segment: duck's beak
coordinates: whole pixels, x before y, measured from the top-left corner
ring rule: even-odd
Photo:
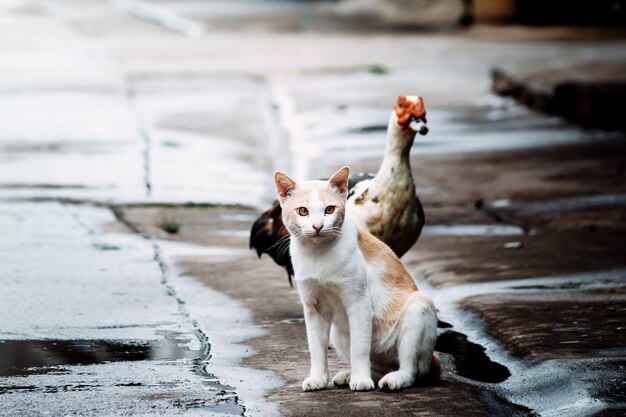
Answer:
[[[412,130],[420,134],[421,135],[425,135],[427,134],[429,130],[426,124],[426,122],[421,119],[413,118],[412,117],[409,123],[408,127]]]
[[[406,101],[413,103],[419,106],[421,105],[421,114],[417,114],[413,113],[414,109],[411,109],[412,113],[410,117],[409,122],[407,127],[417,133],[421,135],[426,135],[428,132],[428,128],[426,124],[425,114],[423,102],[422,98],[418,96],[405,96]]]

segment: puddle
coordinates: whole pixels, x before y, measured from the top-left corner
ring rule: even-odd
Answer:
[[[0,394],[3,394],[11,392],[42,392],[48,394],[63,392],[68,392],[91,391],[102,388],[102,385],[74,384],[67,384],[60,386],[54,386],[50,385],[42,387],[32,385],[18,386],[0,386]]]
[[[619,281],[622,287],[625,270],[620,269],[552,277],[548,277],[434,287],[426,281],[418,282],[435,300],[441,318],[454,324],[455,328],[462,329],[464,334],[445,330],[441,333],[436,349],[442,352],[450,351],[459,375],[471,378],[467,382],[480,388],[492,415],[549,416],[588,416],[606,410],[623,409],[626,402],[626,386],[623,382],[624,357],[616,357],[616,352],[596,353],[606,356],[592,359],[583,358],[547,360],[537,363],[529,363],[509,354],[501,343],[487,334],[487,330],[480,318],[462,309],[458,303],[467,297],[497,293],[515,292],[541,295],[549,291],[562,292],[561,297],[571,292],[616,285]],[[504,379],[498,384],[490,385],[488,389],[479,381],[486,374],[488,379]],[[569,324],[560,330],[566,332],[571,331],[573,326]],[[485,374],[484,367],[495,372]],[[498,368],[499,364],[506,364],[506,369]],[[551,293],[547,299],[554,299],[555,295]],[[510,374],[506,379],[504,369]]]
[[[505,381],[511,374],[507,367],[493,361],[487,356],[485,348],[478,344],[469,341],[466,335],[455,331],[447,330],[439,335],[434,350],[444,353],[452,355],[454,360],[455,367],[459,375],[477,381],[491,383],[499,383]]]
[[[491,208],[498,208],[507,211],[511,211],[519,214],[528,215],[580,210],[604,208],[609,207],[621,207],[626,206],[626,194],[601,194],[595,195],[578,196],[539,202],[514,204],[507,201],[507,204],[492,204]]]
[[[198,350],[191,350],[186,345],[190,340],[173,336],[155,342],[137,341],[91,340],[10,340],[0,341],[0,377],[29,375],[64,372],[62,366],[100,364],[109,362],[155,360],[170,360],[202,357],[202,352]]]
[[[457,302],[465,298],[475,296],[509,292],[539,294],[549,291],[559,291],[564,292],[574,290],[593,290],[611,288],[623,288],[625,284],[626,269],[613,269],[615,270],[600,271],[560,276],[555,276],[486,282],[462,284],[447,287],[435,288],[431,287],[431,292],[436,294],[448,302],[453,300]],[[428,283],[422,283],[422,286],[428,286]],[[437,305],[441,308],[441,303]]]
[[[426,235],[443,236],[506,236],[523,235],[524,231],[522,228],[512,225],[474,224],[447,224],[443,225],[428,225],[424,226],[422,233]]]

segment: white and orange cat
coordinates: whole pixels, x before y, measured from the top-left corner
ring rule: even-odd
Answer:
[[[341,357],[350,362],[350,370],[340,372],[332,379],[335,386],[349,386],[353,390],[361,391],[375,389],[373,375],[381,390],[398,390],[413,385],[416,379],[428,375],[438,377],[440,372],[439,358],[433,352],[437,334],[437,316],[432,300],[419,290],[399,259],[390,248],[361,227],[345,212],[348,187],[349,167],[342,167],[329,181],[308,181],[297,183],[283,173],[277,172],[275,178],[284,223],[291,236],[291,253],[297,286],[304,309],[311,364],[310,376],[303,381],[304,391],[326,389],[328,382],[327,350],[330,342]]]

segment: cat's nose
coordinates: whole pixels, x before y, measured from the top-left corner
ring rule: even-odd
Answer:
[[[318,235],[319,235],[320,232],[323,227],[323,225],[317,226],[314,225],[312,226],[314,230],[315,230]]]

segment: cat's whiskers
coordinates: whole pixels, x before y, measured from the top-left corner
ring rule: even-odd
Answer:
[[[285,239],[283,243],[278,249],[279,256],[281,256],[281,257],[286,254],[286,253],[289,249],[290,245],[289,243],[290,241],[289,239]]]
[[[288,235],[284,235],[286,236],[281,237],[276,243],[267,249],[268,251],[274,248],[275,247],[280,246],[288,240],[290,236]],[[284,227],[286,226],[281,226]]]
[[[307,234],[300,230],[295,230],[291,232],[290,232],[292,237],[294,237],[298,239],[309,237]]]

